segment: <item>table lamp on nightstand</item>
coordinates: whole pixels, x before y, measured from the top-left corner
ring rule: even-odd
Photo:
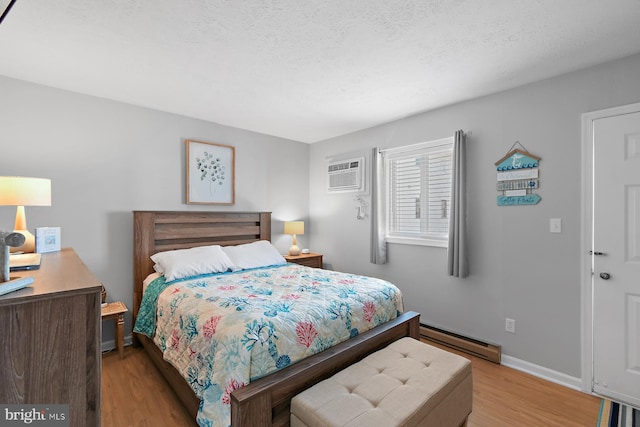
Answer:
[[[25,236],[25,243],[21,246],[11,248],[11,252],[20,252],[30,253],[35,251],[35,238],[27,229],[24,206],[51,206],[51,180],[49,179],[26,177],[20,177],[0,176],[0,205],[17,207],[14,232],[19,233]]]
[[[296,234],[304,234],[304,221],[286,221],[284,224],[284,233],[293,235],[292,245],[289,250],[289,255],[299,255],[301,252],[300,248],[297,245],[297,241]]]

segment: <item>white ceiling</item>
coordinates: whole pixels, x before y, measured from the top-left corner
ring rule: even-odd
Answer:
[[[309,143],[337,136],[443,106],[640,52],[640,0],[55,0],[18,0],[0,27],[0,71],[2,75]]]

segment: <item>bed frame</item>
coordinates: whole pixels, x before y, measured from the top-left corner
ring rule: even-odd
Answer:
[[[419,339],[419,314],[408,311],[395,319],[326,350],[258,380],[231,393],[231,425],[237,427],[289,426],[289,402],[298,393],[392,342],[405,336]],[[142,297],[142,282],[147,275],[153,272],[153,265],[150,256],[157,252],[198,246],[218,244],[223,246],[247,243],[259,240],[271,240],[271,212],[204,212],[134,211],[134,271],[133,318],[135,323]],[[134,345],[142,344],[144,348],[192,417],[195,421],[200,401],[190,387],[173,366],[163,360],[162,353],[149,338],[141,334],[134,334]]]

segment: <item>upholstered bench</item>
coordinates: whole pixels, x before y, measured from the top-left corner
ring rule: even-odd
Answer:
[[[327,427],[332,426],[385,426],[416,426],[450,427],[465,426],[472,407],[472,379],[471,364],[467,359],[421,342],[412,338],[402,338],[295,396],[291,403],[291,426]]]

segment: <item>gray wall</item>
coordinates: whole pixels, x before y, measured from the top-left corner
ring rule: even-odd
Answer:
[[[73,247],[90,269],[107,288],[110,300],[123,300],[131,310],[133,273],[132,258],[132,210],[271,210],[273,241],[283,254],[289,249],[290,237],[282,234],[284,220],[308,220],[308,161],[309,145],[143,108],[0,77],[0,175],[36,176],[52,179],[52,207],[26,207],[27,223],[30,230],[42,226],[60,226],[62,230],[62,245]],[[236,151],[236,202],[234,206],[185,205],[185,139],[232,145]],[[15,207],[0,207],[0,229],[13,229]],[[104,342],[113,339],[111,327],[104,329]],[[308,247],[308,234],[299,238],[300,247]],[[126,334],[131,330],[130,312],[126,319]]]
[[[310,201],[312,250],[324,253],[325,260],[332,268],[385,278],[397,284],[404,293],[406,308],[420,312],[422,322],[502,345],[504,354],[577,378],[581,377],[581,284],[580,279],[581,199],[581,113],[640,101],[640,56],[635,56],[429,112],[312,145],[310,156]],[[371,147],[388,148],[451,136],[456,129],[468,131],[468,189],[471,276],[463,280],[446,276],[446,249],[392,244],[388,244],[389,264],[378,266],[369,263],[369,219],[356,221],[354,194],[327,194],[325,170],[327,158],[345,153],[366,153]],[[533,206],[496,207],[496,172],[494,163],[505,155],[515,141],[519,141],[533,154],[540,156],[540,204]],[[562,218],[562,234],[550,234],[549,218]],[[516,319],[516,334],[504,332],[505,317]]]

